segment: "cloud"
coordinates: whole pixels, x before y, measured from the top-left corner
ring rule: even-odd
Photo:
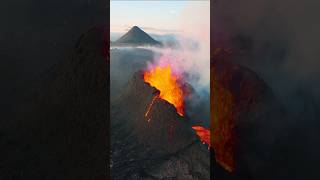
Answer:
[[[141,28],[146,31],[149,31],[161,33],[178,33],[182,32],[181,30],[169,29],[162,29],[150,27],[142,26]]]

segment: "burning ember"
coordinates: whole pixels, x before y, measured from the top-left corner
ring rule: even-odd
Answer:
[[[144,73],[144,81],[148,83],[160,91],[160,95],[159,96],[160,98],[165,100],[174,105],[177,110],[177,113],[182,116],[184,115],[184,95],[183,91],[178,82],[179,78],[179,77],[172,74],[171,67],[168,65],[164,67],[156,67],[153,69]]]
[[[205,128],[201,126],[192,126],[192,127],[196,132],[196,133],[199,137],[202,143],[204,143],[208,145],[210,149],[211,144],[210,137],[210,130]]]

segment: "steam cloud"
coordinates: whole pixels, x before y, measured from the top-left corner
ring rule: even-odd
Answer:
[[[318,94],[320,86],[319,81],[320,74],[319,67],[319,53],[320,51],[318,34],[320,31],[320,23],[317,24],[317,14],[320,3],[319,1],[308,0],[303,2],[296,0],[287,1],[265,0],[256,1],[252,0],[245,0],[240,2],[232,1],[232,3],[225,1],[218,1],[214,9],[215,14],[214,18],[215,26],[229,36],[229,44],[240,50],[243,56],[237,59],[237,62],[251,67],[263,76],[278,94],[283,98],[289,99],[290,94],[299,89],[306,91],[312,96],[319,98]]]
[[[319,94],[320,86],[320,63],[319,59],[320,53],[319,39],[320,25],[318,22],[320,1],[312,0],[301,1],[295,0],[285,0],[281,1],[273,0],[253,0],[231,1],[218,0],[213,2],[214,34],[214,40],[215,46],[230,46],[236,57],[232,61],[249,67],[258,73],[269,85],[274,91],[276,96],[280,99],[287,109],[289,122],[287,125],[288,133],[296,134],[291,136],[285,141],[289,151],[285,154],[290,154],[290,162],[286,162],[285,166],[290,168],[292,163],[298,170],[290,175],[296,178],[301,176],[305,179],[311,178],[316,171],[313,167],[320,159],[318,153],[320,146],[312,142],[319,142],[319,123],[320,98]],[[302,140],[297,143],[297,138]]]
[[[149,69],[155,66],[164,66],[169,64],[175,74],[182,76],[186,81],[192,85],[199,97],[192,100],[194,105],[190,109],[191,117],[209,121],[210,109],[209,102],[210,80],[210,4],[209,0],[204,2],[190,2],[188,5],[180,15],[180,29],[184,30],[176,36],[179,46],[176,48],[167,47],[161,48],[154,48],[154,52],[159,52],[160,56],[155,56],[153,61],[147,65]]]

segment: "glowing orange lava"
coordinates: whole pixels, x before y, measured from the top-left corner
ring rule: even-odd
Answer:
[[[210,149],[211,145],[210,136],[210,130],[205,128],[201,126],[192,126],[192,127],[196,132],[196,133],[199,137],[202,143],[204,143],[208,145]]]
[[[145,112],[145,117],[147,117],[154,103],[154,102],[158,97],[159,96],[155,96],[155,98],[154,96],[149,106],[148,107],[146,114]]]
[[[174,105],[177,110],[177,113],[182,116],[184,115],[184,94],[178,82],[178,77],[172,74],[171,67],[168,65],[164,67],[156,67],[153,69],[144,73],[144,81],[148,83],[160,91],[160,95],[159,96],[160,98],[165,100]]]

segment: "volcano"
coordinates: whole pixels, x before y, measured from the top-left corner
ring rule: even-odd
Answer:
[[[129,31],[112,44],[112,45],[121,46],[141,46],[145,45],[154,46],[160,46],[161,44],[161,43],[153,39],[152,37],[142,30],[137,26],[133,26]]]
[[[215,177],[218,179],[234,179],[273,179],[272,174],[276,171],[274,167],[275,162],[278,162],[281,157],[273,156],[276,151],[275,144],[284,132],[285,117],[284,119],[285,112],[281,104],[265,81],[259,77],[256,73],[251,70],[232,61],[232,56],[226,51],[222,49],[217,49],[215,53],[210,65],[211,77],[211,133],[212,145],[214,150],[216,163],[214,171],[216,172]],[[222,172],[222,168],[230,173]],[[270,169],[274,169],[273,173],[270,173]]]
[[[160,91],[148,83],[144,81],[144,73],[138,70],[131,78],[121,93],[118,99],[111,103],[111,178],[116,179],[168,179],[172,178],[183,179],[210,179],[210,156],[207,147],[203,145],[192,128],[191,122],[185,117],[180,115],[174,104],[169,103],[165,98],[160,96]]]

